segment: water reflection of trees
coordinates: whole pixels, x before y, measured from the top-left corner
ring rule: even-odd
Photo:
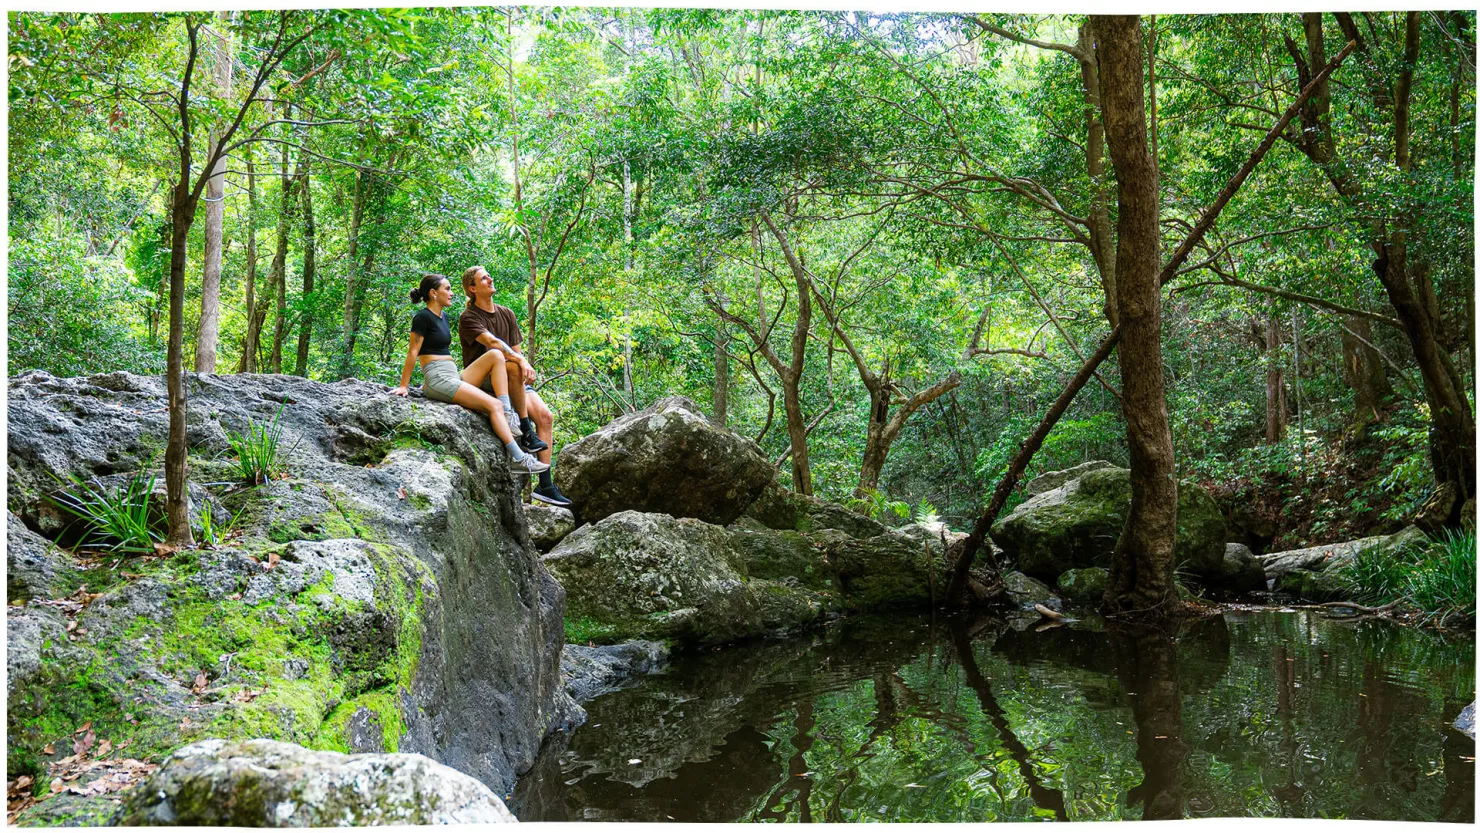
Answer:
[[[643,681],[640,697],[623,693],[590,704],[593,722],[579,731],[564,761],[522,792],[554,808],[526,819],[583,818],[700,821],[940,821],[1056,819],[1173,818],[1185,815],[1333,815],[1347,811],[1370,817],[1469,820],[1474,744],[1466,738],[1450,741],[1412,727],[1436,724],[1446,700],[1473,697],[1465,663],[1444,658],[1436,681],[1417,675],[1430,669],[1412,637],[1342,628],[1293,617],[1266,617],[1229,628],[1222,617],[1185,623],[1177,634],[1080,627],[1045,631],[994,621],[931,623],[907,618],[847,622],[816,640],[752,645],[688,658],[666,676]]]

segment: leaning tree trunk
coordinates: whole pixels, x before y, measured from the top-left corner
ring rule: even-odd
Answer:
[[[1131,475],[1131,503],[1127,522],[1115,549],[1105,603],[1110,610],[1152,617],[1168,615],[1175,609],[1177,598],[1172,575],[1176,531],[1177,487],[1166,401],[1161,346],[1161,301],[1159,287],[1159,211],[1155,165],[1150,156],[1145,116],[1143,54],[1138,16],[1095,16],[1093,27],[1099,41],[1102,95],[1107,141],[1116,174],[1119,209],[1116,262],[1117,296],[1122,335],[1119,353]]]
[[[303,258],[302,295],[304,308],[300,319],[295,368],[295,375],[307,376],[307,363],[313,324],[313,298],[316,262],[316,230],[313,212],[311,184],[305,163],[304,178],[302,182],[302,208],[304,213],[303,242],[304,249]]]
[[[877,490],[880,477],[893,437],[886,436],[888,424],[889,408],[889,393],[886,389],[876,392],[871,392],[871,403],[866,427],[865,444],[858,483],[854,491],[855,496],[863,497],[869,492]]]

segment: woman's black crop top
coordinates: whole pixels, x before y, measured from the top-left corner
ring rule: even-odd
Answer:
[[[450,355],[451,333],[445,314],[433,314],[430,309],[424,307],[416,313],[411,324],[411,332],[423,335],[424,341],[418,355],[438,356],[443,355]]]

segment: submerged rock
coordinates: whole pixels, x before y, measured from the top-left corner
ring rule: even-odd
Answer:
[[[1107,570],[1097,567],[1090,567],[1066,571],[1058,579],[1057,584],[1058,592],[1063,598],[1080,603],[1098,604],[1108,586],[1109,575]]]
[[[130,793],[112,823],[127,826],[164,825],[175,826],[294,827],[506,823],[516,821],[498,796],[477,780],[417,754],[357,755],[312,751],[293,744],[260,739],[233,743],[213,738],[178,749],[140,788]]]
[[[639,640],[614,645],[596,646],[566,645],[562,654],[561,671],[567,689],[577,704],[583,703],[603,694],[618,690],[627,682],[636,677],[657,672],[666,667],[669,651],[666,645],[658,642]]]
[[[775,470],[752,441],[712,424],[692,401],[681,397],[669,397],[635,413],[620,417],[597,431],[563,447],[555,476],[561,489],[572,499],[576,516],[592,523],[622,511],[660,513],[682,518],[693,518],[720,525],[734,521],[775,476]]]
[[[213,483],[218,535],[231,521],[231,536],[211,548],[122,562],[117,569],[80,573],[70,559],[33,560],[41,545],[28,529],[58,530],[64,525],[46,496],[60,478],[123,477],[156,458],[168,432],[164,379],[117,373],[67,380],[34,371],[9,380],[9,538],[22,544],[13,554],[9,606],[9,772],[39,774],[43,747],[69,745],[71,729],[90,722],[100,740],[131,741],[130,756],[153,761],[182,744],[208,738],[269,738],[324,748],[422,753],[506,792],[546,738],[579,716],[558,674],[565,594],[538,561],[501,448],[481,417],[457,406],[391,396],[384,386],[349,380],[330,385],[290,376],[187,374],[189,470],[196,489]],[[277,421],[287,477],[244,489],[227,437]],[[42,596],[71,592],[86,580],[88,593],[66,607],[39,603]]]
[[[1035,604],[1048,603],[1054,596],[1053,591],[1045,584],[1019,571],[1013,571],[1006,574],[1003,579],[1007,594],[1020,608],[1032,608]]]
[[[1472,739],[1476,738],[1475,723],[1476,702],[1472,701],[1472,703],[1466,706],[1461,712],[1452,724],[1454,728]]]
[[[1088,567],[1109,568],[1114,548],[1128,515],[1130,500],[1130,470],[1111,467],[1092,470],[1023,502],[1010,514],[992,526],[991,536],[1009,558],[1015,559],[1020,570],[1043,581],[1052,581],[1067,570]],[[1217,504],[1205,490],[1195,484],[1184,482],[1178,488],[1178,523],[1175,560],[1200,576],[1215,577],[1221,569],[1227,535],[1226,525]]]

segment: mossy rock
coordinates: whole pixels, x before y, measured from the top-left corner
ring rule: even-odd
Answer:
[[[1350,595],[1350,587],[1343,575],[1344,571],[1338,568],[1316,571],[1295,569],[1281,574],[1276,581],[1275,590],[1287,593],[1310,602],[1316,603],[1346,600]]]
[[[1052,581],[1068,570],[1089,567],[1109,568],[1114,548],[1128,516],[1131,496],[1130,474],[1128,469],[1107,468],[1090,471],[1063,485],[1029,499],[992,527],[992,538],[1021,571],[1043,581]],[[1176,563],[1197,574],[1220,569],[1228,532],[1217,503],[1202,487],[1185,481],[1178,488],[1178,523],[1174,558]]]
[[[1109,573],[1106,569],[1095,567],[1068,570],[1060,576],[1057,583],[1058,592],[1064,599],[1082,603],[1097,603],[1103,596],[1108,586]]]

